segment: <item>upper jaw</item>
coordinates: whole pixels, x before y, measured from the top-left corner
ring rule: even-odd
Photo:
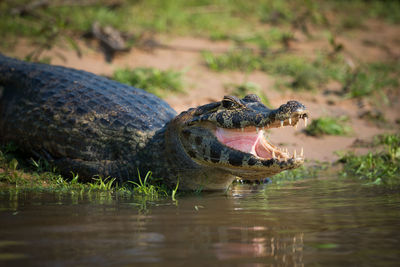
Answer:
[[[307,126],[308,122],[308,112],[304,110],[300,110],[302,111],[297,111],[287,115],[276,116],[270,116],[262,120],[257,123],[250,121],[242,123],[241,127],[237,128],[220,126],[218,127],[228,129],[245,131],[243,130],[247,129],[254,129],[258,132],[260,130],[265,130],[273,128],[279,128],[285,126],[292,126],[297,129],[298,122],[303,118],[305,127]]]
[[[304,105],[296,101],[288,101],[287,103],[282,105],[278,109],[271,110],[261,104],[254,106],[250,106],[246,109],[229,111],[224,111],[216,112],[215,114],[201,118],[201,121],[213,121],[216,125],[218,127],[230,129],[236,129],[249,127],[264,128],[276,128],[290,125],[295,126],[300,119],[304,119],[307,124],[308,112]]]

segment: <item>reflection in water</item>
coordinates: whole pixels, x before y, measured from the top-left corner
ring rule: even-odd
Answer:
[[[227,240],[224,242],[214,244],[214,246],[218,259],[223,260],[230,259],[262,257],[267,257],[272,258],[276,261],[290,264],[291,266],[302,263],[303,238],[303,234],[282,235],[280,238],[272,237],[269,238],[265,237],[257,237],[249,238],[249,236],[256,236],[255,230],[254,228],[263,228],[261,227],[253,227],[253,229],[249,228],[240,230],[242,238],[240,242],[234,242]],[[262,231],[259,235],[266,235]]]
[[[241,185],[233,188],[227,193],[209,193],[181,197],[178,204],[168,199],[156,203],[112,195],[84,194],[73,195],[9,191],[0,192],[0,263],[44,265],[127,265],[137,263],[158,263],[164,265],[190,264],[205,265],[215,265],[220,263],[257,265],[264,264],[281,266],[324,265],[367,265],[373,263],[377,265],[395,265],[400,259],[398,251],[400,208],[400,197],[398,191],[372,187],[366,187],[350,182],[339,182],[333,179],[320,179],[279,186],[256,187]]]

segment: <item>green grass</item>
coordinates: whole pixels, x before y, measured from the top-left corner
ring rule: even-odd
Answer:
[[[288,42],[294,38],[293,33],[290,29],[282,29],[275,27],[273,27],[267,30],[257,30],[256,32],[235,34],[229,33],[228,34],[211,36],[211,39],[216,41],[219,40],[229,40],[233,41],[236,47],[245,47],[250,45],[254,48],[258,48],[261,53],[267,53],[273,49],[276,50],[288,47]]]
[[[358,179],[365,180],[367,185],[396,185],[400,184],[400,134],[386,134],[375,137],[374,143],[374,152],[370,152],[365,155],[358,156],[353,153],[349,152],[341,156],[339,162],[343,163],[343,167],[342,176],[347,177],[357,177]],[[379,150],[377,146],[383,146],[383,149]]]
[[[398,1],[388,1],[390,0],[382,1],[376,0],[371,3],[370,15],[374,17],[385,19],[387,21],[391,23],[396,23],[396,24],[400,23],[400,2]]]
[[[320,12],[320,6],[314,1],[302,1],[298,0],[292,1],[277,0],[273,1],[255,0],[251,2],[231,0],[186,0],[164,1],[155,0],[137,1],[118,1],[104,0],[96,1],[90,4],[83,5],[64,4],[60,1],[51,2],[48,6],[36,9],[32,12],[21,16],[13,14],[12,10],[32,2],[28,0],[18,0],[14,1],[0,1],[0,10],[2,17],[0,24],[0,29],[7,34],[17,34],[27,36],[37,36],[43,32],[44,27],[51,29],[59,28],[74,33],[81,33],[89,30],[93,21],[98,21],[103,25],[110,25],[120,30],[140,33],[145,31],[203,36],[232,33],[250,32],[258,23],[285,24],[294,24],[301,20],[305,22],[319,23],[323,16]]]
[[[151,179],[152,173],[150,172],[147,173],[143,180],[142,179],[140,174],[138,170],[138,178],[139,182],[129,181],[127,182],[132,184],[135,186],[133,190],[135,193],[146,196],[154,198],[157,198],[161,196],[167,197],[169,195],[168,194],[167,190],[159,186],[154,185],[149,182]],[[177,188],[172,192],[172,198],[175,199],[175,195]]]
[[[77,37],[90,30],[92,23],[97,20],[101,25],[110,25],[119,30],[133,35],[134,40],[140,37],[143,32],[148,32],[209,37],[240,35],[244,32],[254,32],[255,28],[261,24],[279,25],[279,27],[296,28],[308,33],[308,25],[324,26],[328,24],[325,13],[343,14],[343,17],[381,18],[393,23],[400,23],[400,3],[396,1],[363,1],[359,0],[351,1],[305,1],[295,0],[291,1],[277,0],[270,1],[260,0],[247,1],[227,0],[186,0],[164,1],[155,0],[137,1],[124,1],[102,0],[83,4],[76,0],[74,4],[69,1],[50,1],[48,5],[31,11],[22,15],[12,13],[17,9],[28,5],[33,2],[29,0],[0,1],[0,29],[3,39],[2,45],[9,45],[19,37],[24,36],[48,45],[61,44],[67,40],[63,37]],[[357,21],[346,20],[343,24],[348,27],[357,26]]]
[[[305,179],[310,178],[316,178],[321,171],[327,169],[327,164],[321,164],[317,166],[301,166],[298,168],[291,170],[284,171],[273,176],[271,181],[275,184],[279,184],[296,181]]]
[[[400,2],[396,1],[386,0],[354,0],[350,1],[340,0],[335,0],[331,1],[326,1],[327,5],[326,4],[325,8],[335,12],[343,12],[344,14],[351,15],[354,17],[360,17],[363,19],[373,18],[382,19],[390,23],[396,24],[400,23]]]
[[[342,86],[342,93],[343,97],[352,98],[368,98],[374,102],[388,103],[391,101],[388,96],[392,92],[399,92],[400,86],[399,80],[400,70],[400,65],[397,61],[379,62],[361,63],[352,68],[348,65],[342,55],[338,54],[332,57],[320,53],[314,63],[315,67],[321,70],[323,79],[320,81],[329,81],[331,80],[339,82]]]
[[[323,13],[321,13],[321,3],[318,1],[263,1],[259,6],[258,11],[259,17],[261,22],[275,25],[290,24],[295,27],[300,27],[300,25],[310,24],[319,25],[326,23],[326,19]]]
[[[359,29],[364,28],[364,21],[363,17],[359,16],[349,16],[345,15],[342,19],[339,25],[339,29],[349,30],[352,29]]]
[[[215,54],[206,50],[202,54],[205,61],[206,66],[215,71],[234,70],[249,72],[262,69],[263,62],[261,57],[255,54],[252,50],[248,49],[233,49],[228,52],[220,54]]]
[[[308,135],[315,136],[319,137],[325,135],[347,135],[352,131],[351,127],[347,125],[348,119],[349,118],[345,116],[337,117],[332,117],[324,116],[326,117],[322,117],[312,120],[311,124],[305,129],[305,131]]]
[[[0,30],[7,41],[13,38],[23,36],[43,41],[55,34],[59,36],[78,36],[90,30],[92,23],[97,20],[101,25],[110,25],[121,31],[130,33],[137,37],[144,32],[171,33],[183,35],[202,36],[210,36],[219,33],[232,33],[251,30],[252,26],[258,22],[257,11],[260,0],[249,3],[231,0],[186,0],[164,1],[155,0],[137,1],[117,1],[103,0],[84,5],[76,4],[63,4],[55,1],[44,7],[35,9],[31,12],[22,16],[16,15],[11,12],[17,8],[22,7],[33,1],[27,0],[19,0],[15,1],[0,1],[0,11],[2,18],[0,22]]]
[[[342,84],[342,96],[352,98],[370,97],[371,99],[382,98],[386,104],[389,102],[387,94],[392,91],[398,91],[400,86],[399,80],[400,70],[400,64],[397,62],[374,62],[366,64],[361,64],[353,69],[348,65],[342,55],[338,54],[339,50],[340,44],[336,44],[332,49],[332,53],[320,53],[315,59],[311,59],[289,53],[265,54],[258,52],[253,49],[240,48],[232,49],[225,53],[218,54],[207,51],[203,52],[203,56],[206,66],[215,71],[236,71],[251,72],[257,70],[263,71],[277,78],[277,87],[281,89],[288,88],[295,90],[313,90],[321,88],[330,81],[336,81]]]
[[[292,54],[264,55],[262,53],[258,53],[250,49],[231,49],[233,50],[220,54],[215,54],[208,51],[203,52],[203,56],[206,66],[215,71],[234,70],[247,72],[251,72],[256,70],[260,70],[273,75],[281,80],[287,77],[287,81],[282,85],[296,90],[301,89],[311,90],[316,88],[328,79],[328,77],[320,67],[316,61],[314,62]]]
[[[289,1],[267,1],[261,5],[259,11],[258,10],[260,21],[260,22],[274,24],[274,25],[287,23],[293,20],[295,16],[295,13],[291,10]]]
[[[400,63],[379,63],[372,63],[361,66],[353,72],[348,72],[346,79],[348,85],[345,89],[345,92],[348,97],[357,98],[371,96],[378,94],[384,98],[385,102],[389,101],[387,100],[385,93],[388,90],[399,90],[399,83],[398,76],[400,73]]]
[[[164,71],[153,68],[139,68],[133,69],[125,68],[123,69],[118,69],[113,73],[112,79],[147,91],[160,97],[164,97],[170,93],[176,93],[183,92],[182,73],[177,71],[169,70]]]
[[[116,178],[96,176],[89,182],[80,182],[78,174],[72,173],[72,178],[68,179],[57,173],[57,170],[49,163],[43,160],[36,161],[32,159],[28,162],[23,159],[19,159],[15,152],[16,148],[11,145],[7,145],[0,150],[0,189],[4,189],[11,190],[11,189],[24,190],[47,191],[73,194],[94,193],[102,193],[124,195],[145,198],[149,200],[153,200],[161,198],[165,198],[171,196],[174,201],[178,188],[178,184],[174,190],[169,190],[163,186],[158,184],[151,176],[151,172],[148,172],[143,180],[138,172],[139,183],[131,181],[124,184],[116,184]]]
[[[46,171],[44,170],[36,171],[23,166],[19,167],[19,162],[14,158],[8,163],[4,161],[3,155],[2,154],[0,159],[1,163],[0,168],[2,172],[0,174],[0,188],[11,189],[24,189],[42,191],[67,192],[74,193],[81,192],[99,192],[116,193],[131,194],[128,188],[121,186],[117,186],[115,183],[115,178],[111,178],[93,177],[92,182],[84,183],[78,182],[78,175],[73,175],[73,179],[67,179],[56,172],[52,171]]]
[[[240,98],[242,98],[249,94],[254,94],[258,95],[263,103],[268,107],[272,107],[269,100],[262,90],[260,86],[258,84],[250,82],[244,82],[246,83],[238,84],[230,84],[226,86],[230,89],[230,94],[231,94]]]
[[[316,58],[314,61],[314,66],[322,71],[327,81],[332,80],[340,82],[344,86],[348,78],[348,74],[351,73],[351,68],[345,59],[343,55],[339,53],[335,53],[337,46],[335,38],[332,34],[328,34],[327,38],[331,44],[330,51],[322,52],[318,53]],[[334,53],[333,57],[330,53]]]
[[[321,68],[314,62],[308,59],[301,57],[287,54],[277,56],[268,58],[264,61],[263,70],[271,74],[276,75],[279,77],[286,76],[290,78],[288,82],[287,81],[285,85],[290,88],[296,90],[302,89],[309,90],[315,89],[324,82],[326,81],[326,76]]]

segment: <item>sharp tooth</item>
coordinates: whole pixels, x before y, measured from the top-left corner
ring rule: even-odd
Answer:
[[[242,127],[241,126],[241,131],[244,132],[244,128]]]
[[[292,121],[290,117],[289,119],[289,125],[293,124],[292,123]]]
[[[302,146],[300,156],[303,157],[304,155],[303,147]]]
[[[281,120],[280,123],[280,127],[283,127],[284,121]]]
[[[258,133],[259,132],[259,128],[257,126],[256,128],[256,132]]]
[[[295,148],[293,155],[294,160],[296,157],[296,150]]]
[[[305,127],[307,127],[308,119],[307,117],[304,117],[304,121]]]
[[[275,151],[273,149],[272,153],[272,157],[275,158]]]

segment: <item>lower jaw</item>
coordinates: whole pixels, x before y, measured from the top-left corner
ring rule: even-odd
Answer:
[[[210,168],[209,172],[206,171],[201,173],[201,175],[196,175],[184,176],[180,178],[179,185],[179,190],[207,191],[217,191],[226,190],[230,186],[237,176],[232,174],[228,172],[221,173],[221,171],[216,171]]]
[[[287,169],[276,169],[274,170],[268,170],[260,172],[261,171],[253,171],[255,172],[249,171],[234,171],[235,175],[236,176],[243,179],[250,180],[259,180],[267,178],[271,178],[272,176],[277,174]]]

